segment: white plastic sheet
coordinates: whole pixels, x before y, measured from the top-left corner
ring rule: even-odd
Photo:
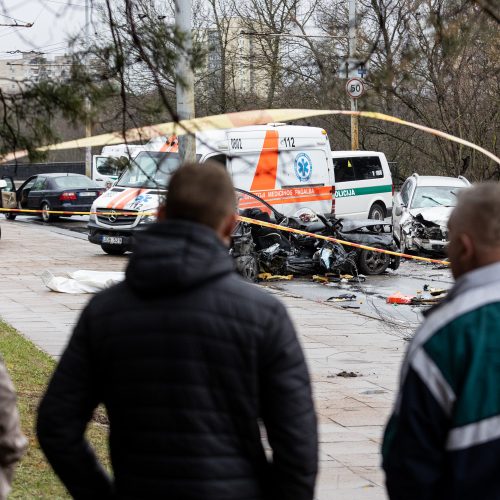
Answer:
[[[110,272],[102,271],[80,270],[71,273],[67,273],[67,277],[61,276],[54,276],[50,271],[46,270],[42,273],[42,282],[51,290],[57,292],[74,294],[91,293],[95,293],[111,286],[124,280],[125,276],[125,272]]]

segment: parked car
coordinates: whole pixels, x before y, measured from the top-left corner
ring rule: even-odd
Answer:
[[[458,191],[470,186],[469,182],[463,175],[457,178],[441,176],[420,176],[415,173],[405,181],[399,193],[395,195],[393,205],[393,226],[394,238],[403,252],[408,251],[418,251],[443,254],[448,241],[448,232],[447,223],[452,210],[456,205]]]
[[[97,183],[84,175],[65,173],[36,174],[25,181],[17,190],[11,177],[3,177],[7,184],[6,188],[0,188],[2,192],[2,208],[12,208],[41,210],[40,216],[44,222],[50,222],[58,218],[59,214],[51,214],[50,211],[89,212],[92,204],[97,197],[105,191]],[[5,212],[6,219],[14,220],[17,215],[24,215],[23,213]],[[68,214],[63,216],[72,216]]]

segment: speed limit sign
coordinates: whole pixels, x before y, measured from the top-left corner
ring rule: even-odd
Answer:
[[[364,85],[362,80],[358,78],[353,78],[349,80],[348,81],[346,85],[346,91],[347,93],[351,98],[356,99],[360,97],[364,92]]]

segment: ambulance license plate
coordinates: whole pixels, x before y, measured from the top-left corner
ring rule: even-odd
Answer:
[[[110,236],[103,236],[102,239],[102,243],[113,244],[120,245],[123,243],[123,239],[122,237]]]

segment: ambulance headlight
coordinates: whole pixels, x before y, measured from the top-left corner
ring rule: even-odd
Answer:
[[[140,224],[144,224],[153,223],[157,221],[157,214],[155,213],[147,213],[141,217]]]
[[[91,222],[95,222],[96,220],[96,214],[95,216],[96,210],[96,203],[93,203],[90,210],[89,221]]]

